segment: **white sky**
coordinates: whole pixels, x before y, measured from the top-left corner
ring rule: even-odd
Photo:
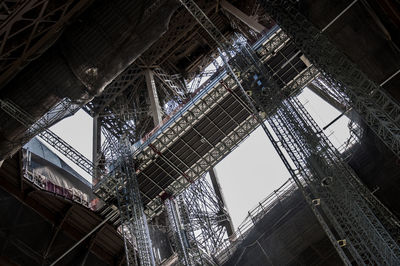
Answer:
[[[217,173],[221,184],[226,202],[235,228],[237,228],[247,215],[248,211],[253,208],[263,199],[284,183],[290,176],[278,155],[263,130],[259,127],[235,150],[216,166]],[[318,125],[322,128],[338,116],[341,113],[307,88],[299,97],[299,99],[316,121]],[[349,136],[347,125],[348,121],[347,117],[342,117],[324,132],[328,135],[335,146],[340,146]]]
[[[88,159],[92,160],[92,136],[93,120],[84,110],[80,110],[73,116],[65,119],[61,121],[52,127],[50,129],[68,143],[82,154]],[[72,168],[84,177],[91,182],[91,176],[84,171],[64,156],[45,143],[45,144],[65,161],[69,163]]]
[[[267,196],[284,183],[289,178],[289,174],[262,129],[258,128],[235,150],[217,165],[216,168],[225,199],[235,227],[239,226],[246,216],[248,211],[257,205],[257,203]],[[92,118],[81,110],[75,116],[65,119],[50,129],[62,138],[88,158],[92,159]],[[299,98],[320,126],[323,127],[340,114],[339,112],[306,88]],[[330,138],[334,145],[339,145],[345,141],[349,136],[347,126],[348,121],[347,117],[343,117],[325,132]],[[70,165],[83,176],[90,180],[89,175],[72,163]],[[63,156],[60,156],[66,161],[70,161]]]

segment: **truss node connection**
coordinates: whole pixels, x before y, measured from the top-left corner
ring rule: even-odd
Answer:
[[[118,202],[118,206],[120,213],[122,226],[124,237],[126,254],[126,258],[128,265],[137,265],[135,247],[139,255],[140,264],[144,266],[151,265],[155,265],[155,263],[151,241],[149,234],[147,219],[145,215],[135,172],[135,165],[131,155],[130,145],[128,139],[122,139],[118,144],[112,145],[118,149],[116,150],[111,150],[114,159],[113,164],[113,170],[110,174],[117,180],[118,184],[116,191]],[[113,137],[110,141],[115,141]]]
[[[360,115],[366,123],[396,156],[400,157],[400,107],[380,86],[373,82],[361,71],[341,52],[329,41],[328,37],[319,30],[299,12],[294,2],[290,2],[278,0],[271,1],[263,0],[261,2],[264,7],[279,24],[293,39],[296,44],[304,53],[311,62],[317,66],[331,85],[336,87],[343,93],[348,96],[351,105]]]
[[[226,47],[219,43],[220,33],[205,16],[193,1],[182,1],[181,2],[213,38],[225,53],[228,58],[224,59],[228,71],[244,94],[244,87],[252,98],[247,97],[247,103],[253,107],[254,115],[258,116],[259,110],[267,114],[267,121],[294,165],[294,170],[285,156],[281,156],[292,176],[302,190],[308,202],[312,204],[311,199],[319,199],[321,210],[312,205],[313,210],[344,263],[350,265],[350,261],[354,261],[359,265],[383,263],[393,265],[400,263],[400,250],[398,244],[389,233],[389,229],[393,225],[396,229],[397,223],[390,223],[390,217],[380,211],[381,205],[378,201],[370,202],[365,200],[374,196],[358,182],[356,176],[346,164],[321,130],[296,98],[281,89],[268,73],[267,69],[251,48],[243,46],[238,49],[233,48],[237,55],[229,62],[231,53],[226,52]],[[340,64],[329,64],[329,71],[325,70],[324,74],[331,84],[340,88],[344,88],[343,92],[351,99],[350,103],[358,108],[357,103],[364,102],[365,91],[354,92],[351,84],[346,87],[332,77],[330,73],[338,74]],[[383,123],[384,128],[377,131],[385,131],[385,137],[395,142],[398,133],[385,130],[385,124],[390,123],[390,116],[385,116],[376,123]],[[288,13],[278,12],[280,20],[287,21],[296,11],[292,9]],[[318,215],[320,211],[324,213],[331,223],[335,233],[328,227],[322,216]],[[305,24],[293,30],[299,34],[311,27]],[[274,138],[269,130],[260,118],[261,123],[269,138],[274,142]],[[350,256],[342,250],[342,246],[337,246],[344,238]],[[279,1],[277,6],[265,4],[271,9],[280,10],[280,6],[288,6]],[[329,54],[326,48],[333,48],[327,46],[312,50]],[[274,145],[280,155],[283,155],[280,147]],[[309,49],[311,44],[320,43],[315,42],[302,48]],[[361,77],[361,73],[356,71],[356,76]],[[354,70],[350,64],[346,69]],[[368,108],[368,112],[374,114],[374,111]],[[288,28],[296,28],[287,23]],[[398,112],[395,109],[393,113],[397,116]],[[398,144],[389,146],[398,148]],[[399,107],[389,104],[394,109]],[[398,155],[398,149],[393,151]],[[369,80],[363,79],[363,83]]]
[[[197,246],[206,254],[215,254],[222,244],[224,240],[228,237],[226,226],[230,218],[228,213],[225,208],[206,178],[205,174],[185,189],[179,197],[180,208],[186,216],[186,223],[190,224],[190,228],[192,228],[194,240]]]
[[[47,128],[55,123],[65,117],[71,115],[79,109],[68,100],[65,99],[57,105],[37,122],[34,119],[31,115],[9,100],[0,100],[0,105],[3,110],[12,117],[23,125],[28,128],[28,132],[25,135],[22,141],[24,144],[37,135],[58,151],[65,156],[91,176],[92,176],[94,167],[92,162],[61,138],[49,129]]]

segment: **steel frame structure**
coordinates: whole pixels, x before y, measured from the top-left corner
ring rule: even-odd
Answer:
[[[187,223],[189,223],[193,231],[192,233],[197,246],[207,254],[215,254],[222,244],[224,240],[228,237],[225,223],[229,221],[230,218],[228,212],[224,209],[223,204],[216,194],[204,175],[193,183],[178,196],[182,205],[181,208],[184,209],[187,216]]]
[[[142,162],[138,167],[139,171],[144,170],[154,157],[162,156],[163,151],[168,148],[171,143],[187,131],[192,126],[194,122],[203,117],[207,117],[205,112],[215,105],[229,93],[222,84],[218,84],[216,89],[210,90],[207,94],[205,90],[193,100],[192,104],[189,104],[179,111],[179,115],[176,119],[168,121],[163,127],[163,135],[155,134],[141,144],[134,154],[137,160]],[[237,145],[237,143],[248,135],[256,127],[256,122],[251,116],[245,122],[238,126],[236,130],[232,132],[223,139],[220,144],[214,147],[184,174],[174,182],[166,189],[174,193],[178,193],[188,186],[192,180],[206,172],[209,168],[221,159]],[[159,198],[154,200],[148,204],[150,208],[148,214],[152,217],[151,209],[156,210],[160,204]],[[225,83],[230,82],[225,79]],[[212,119],[208,121],[212,124]],[[190,145],[185,145],[190,149]],[[203,94],[204,96],[200,99]]]
[[[372,81],[360,70],[341,52],[329,41],[328,37],[319,30],[299,12],[294,2],[290,2],[278,0],[269,1],[265,0],[261,0],[262,5],[287,33],[291,36],[296,44],[305,54],[321,71],[327,80],[342,92],[349,97],[351,104],[358,112],[365,122],[396,156],[400,158],[400,107],[381,87]]]
[[[256,86],[248,86],[258,107],[270,114],[267,120],[297,169],[300,175],[306,182],[305,190],[310,190],[310,198],[318,199],[324,213],[333,225],[334,229],[342,239],[337,238],[339,242],[345,239],[353,260],[360,264],[377,263],[384,261],[389,264],[395,264],[399,262],[399,247],[388,232],[391,228],[398,231],[396,223],[390,222],[393,216],[383,206],[358,180],[355,175],[341,158],[339,154],[299,101],[292,97],[288,98],[266,73],[263,64],[259,62],[248,48],[241,56],[235,56],[237,66],[254,68],[250,76],[261,82]],[[342,251],[340,254],[344,262],[348,264],[350,260]],[[367,200],[374,198],[373,202]],[[237,60],[242,58],[242,62]],[[292,176],[297,179],[297,175]]]
[[[155,263],[146,216],[143,210],[143,206],[135,172],[135,163],[131,155],[130,144],[128,138],[122,139],[117,143],[113,137],[108,137],[106,141],[108,140],[111,157],[113,159],[110,163],[113,167],[112,171],[107,175],[118,182],[118,186],[115,187],[117,196],[119,210],[124,238],[126,255],[126,260],[128,265],[137,265],[135,246],[139,255],[140,265],[155,265]]]
[[[197,246],[197,243],[193,241],[193,235],[191,230],[191,226],[186,223],[185,214],[181,212],[182,210],[182,204],[180,200],[172,197],[166,199],[164,203],[165,208],[174,245],[176,251],[179,259],[182,265],[203,265],[202,260],[200,252]]]
[[[61,153],[90,175],[94,174],[93,173],[94,166],[92,162],[61,138],[49,129],[47,128],[63,118],[72,114],[78,110],[76,106],[70,103],[70,101],[66,99],[61,102],[57,105],[49,112],[36,122],[31,115],[9,100],[0,100],[0,107],[8,114],[23,125],[27,127],[28,131],[23,139],[23,144],[24,144],[37,135],[51,146]],[[19,143],[14,144],[19,146]]]
[[[226,223],[230,218],[221,201],[217,196],[208,182],[205,175],[194,182],[186,189],[182,193],[175,197],[170,197],[164,201],[164,206],[166,211],[175,248],[182,265],[216,265],[213,256],[223,243],[227,236]]]
[[[134,245],[129,236],[135,236],[141,265],[155,265],[147,224],[146,215],[151,217],[160,206],[160,200],[151,198],[144,211],[137,176],[157,157],[182,175],[166,188],[175,195],[183,190],[224,157],[260,123],[275,147],[340,256],[347,265],[354,261],[361,265],[372,263],[400,264],[400,250],[397,241],[399,234],[398,221],[361,183],[305,109],[293,94],[322,73],[329,85],[348,98],[349,104],[358,110],[367,123],[396,155],[400,155],[399,127],[397,123],[400,113],[398,105],[339,53],[319,31],[314,28],[290,5],[280,6],[280,1],[264,2],[292,36],[294,41],[315,64],[311,64],[283,87],[278,86],[276,81],[269,75],[267,61],[271,53],[290,40],[283,31],[278,31],[273,40],[256,53],[250,47],[235,43],[233,47],[226,46],[227,41],[201,9],[191,0],[180,1],[219,46],[225,63],[226,71],[219,71],[217,79],[212,79],[198,95],[176,115],[147,137],[132,151],[131,142],[137,139],[129,132],[135,125],[129,125],[132,115],[124,102],[116,101],[117,106],[107,107],[122,91],[130,86],[137,76],[137,68],[127,69],[129,77],[110,91],[111,98],[101,103],[100,109],[107,112],[116,119],[119,132],[107,135],[107,149],[109,172],[97,188],[96,193],[104,199],[117,198],[122,222],[128,264],[132,264],[136,261]],[[209,143],[212,148],[192,165],[186,165],[187,171],[181,170],[163,154],[174,140],[181,137],[194,123],[203,118],[218,128],[218,132],[224,136],[216,146]],[[17,120],[29,128],[27,139],[39,133],[58,120],[77,109],[67,99],[35,124],[28,114],[10,102],[2,100],[1,107]],[[248,113],[248,118],[229,133],[225,133],[207,115],[207,111],[218,105],[230,93]],[[181,245],[183,240],[177,209],[168,200],[166,206]],[[184,93],[164,72],[158,70],[157,74],[165,86],[179,97]],[[180,205],[179,209],[193,226],[193,212],[198,215],[202,212],[187,203]],[[51,134],[47,134],[43,138],[48,139],[61,150],[73,150]],[[186,264],[190,264],[186,249],[182,245],[181,256]],[[260,113],[264,113],[275,137],[263,122]],[[70,156],[83,166],[87,163],[79,157],[73,157],[78,153],[74,152]],[[197,153],[189,144],[185,143],[186,148]],[[135,161],[145,162],[135,167]],[[202,141],[207,142],[207,138],[201,135]],[[207,230],[212,230],[212,226],[208,225]],[[208,190],[201,188],[203,194]]]
[[[244,90],[235,72],[239,74],[241,79],[247,79],[245,86],[254,101],[249,96],[248,101],[257,117],[257,110],[262,110],[269,116],[267,120],[297,169],[294,171],[278,146],[274,145],[288,169],[310,203],[317,202],[322,208],[323,212],[328,218],[336,232],[342,239],[335,240],[335,235],[329,228],[321,215],[316,215],[331,241],[345,264],[350,264],[350,260],[340,247],[347,246],[353,260],[362,265],[372,263],[398,264],[400,259],[400,250],[398,245],[382,224],[397,229],[398,222],[390,223],[392,217],[378,200],[372,202],[365,199],[375,198],[358,180],[356,176],[342,160],[339,154],[308,113],[296,99],[291,97],[281,89],[267,73],[265,66],[255,55],[251,48],[242,47],[237,53],[232,63],[225,59],[226,66],[244,94]],[[221,34],[192,0],[180,1],[207,31],[225,52],[226,57],[230,55],[225,46],[219,43]],[[260,118],[263,128],[274,144],[274,139],[269,130]],[[299,178],[298,174],[305,180],[305,189]],[[315,206],[311,206],[315,214],[319,214]],[[313,197],[317,201],[310,201]],[[229,64],[233,64],[233,69]],[[338,71],[334,68],[334,73]]]
[[[92,0],[71,0],[59,2],[55,2],[48,0],[31,0],[27,1],[5,0],[0,5],[0,74],[0,84],[4,84],[33,58],[41,55],[45,47],[56,40],[60,31],[71,18],[80,12],[92,2]]]
[[[209,109],[218,108],[227,118],[232,119],[234,118],[222,108],[220,104],[222,100],[231,95],[236,97],[233,91],[237,89],[237,83],[232,75],[227,75],[227,72],[217,68],[209,80],[202,84],[197,93],[184,107],[175,113],[170,114],[171,118],[160,125],[138,142],[135,145],[137,149],[133,154],[140,163],[138,167],[140,179],[144,178],[150,181],[154,188],[159,187],[154,185],[154,181],[146,175],[142,174],[146,168],[155,161],[154,158],[160,158],[168,165],[178,171],[180,171],[170,159],[166,158],[163,154],[174,142],[182,137],[189,129],[194,128],[194,124],[201,119],[205,119],[210,123],[218,127],[207,114]],[[208,141],[206,137],[201,137],[204,142],[210,146],[208,151],[205,155],[201,155],[196,163],[192,165],[184,172],[180,172],[180,176],[166,188],[161,188],[169,191],[175,195],[182,191],[194,180],[206,172],[223,158],[254,130],[259,123],[255,117],[248,111],[243,111],[247,113],[247,118],[244,122],[236,123],[236,128],[226,134],[219,128],[217,133],[224,136],[218,144],[214,145]],[[290,93],[294,93],[301,89],[319,74],[311,64],[289,81],[285,88]],[[255,45],[257,47],[267,47],[271,51],[278,52],[289,40],[283,37],[282,31],[276,28],[273,32]],[[97,194],[106,201],[114,197],[112,194],[114,190],[109,187],[116,186],[116,182],[109,180],[104,180],[95,188]],[[162,205],[161,200],[157,197],[147,204],[145,212],[151,217],[155,215]],[[183,145],[195,154],[199,154],[188,142]],[[243,109],[236,99],[235,108]],[[178,159],[178,155],[173,155],[174,160]],[[263,60],[268,60],[270,57],[263,57]],[[196,134],[202,135],[197,129]]]
[[[162,135],[159,137],[156,135],[151,136],[150,139],[153,138],[154,142],[151,140],[147,140],[142,144],[143,150],[147,149],[150,154],[148,154],[148,160],[146,160],[141,157],[143,152],[139,146],[138,150],[133,154],[137,154],[136,159],[142,162],[139,168],[141,167],[145,168],[146,166],[144,162],[148,161],[158,155],[162,157],[162,152],[169,147],[164,147],[157,145],[158,141],[164,141],[165,145],[171,144],[174,140],[180,136],[178,133],[182,134],[186,131],[188,127],[193,127],[193,122],[199,119],[203,116],[206,116],[205,111],[209,109],[218,104],[219,99],[226,97],[226,95],[232,93],[236,86],[235,80],[229,75],[225,77],[225,71],[223,74],[224,78],[221,83],[214,82],[214,86],[216,84],[217,89],[214,89],[207,94],[208,90],[204,90],[205,96],[214,95],[210,93],[213,92],[215,96],[199,100],[199,103],[195,102],[194,104],[196,108],[195,111],[190,111],[191,106],[189,104],[188,110],[181,110],[183,118],[186,115],[188,115],[190,120],[179,117],[179,121],[183,121],[178,124],[172,124],[171,129],[176,125],[177,131],[172,130],[168,131],[168,127],[165,128]],[[302,87],[313,78],[315,77],[314,73],[309,71],[304,71],[297,76],[294,83],[301,87]],[[201,236],[203,240],[199,240],[203,246],[207,246],[206,241],[210,241],[210,239],[207,239],[215,228],[209,226],[210,224],[209,222],[207,225],[203,225],[203,228],[199,226],[203,231]],[[183,187],[178,187],[180,191],[186,186],[182,186],[182,182],[188,182],[187,177],[189,177],[188,175],[182,174],[181,182],[177,181],[176,180],[176,184]],[[204,172],[208,169],[210,165],[205,163],[204,168],[199,170]],[[255,126],[258,122],[253,116],[249,116]],[[240,141],[243,136],[237,135],[232,135],[238,137],[235,141]],[[212,248],[212,244],[205,248],[205,250],[209,249],[214,249],[217,244]],[[252,128],[248,128],[244,133],[250,133],[254,127],[254,126]],[[170,132],[171,138],[165,137],[165,132]],[[200,173],[194,173],[193,178],[195,178]],[[213,159],[221,159],[224,155],[222,153],[221,158],[217,157]],[[197,117],[193,117],[193,113],[197,115]],[[222,240],[222,236],[220,234],[219,239]],[[175,193],[178,193],[178,191],[171,190]],[[150,215],[153,214],[150,212],[146,212]],[[206,192],[205,188],[199,190],[202,190]],[[210,124],[214,121],[209,120]],[[105,180],[106,182],[110,182],[110,180]],[[203,219],[207,219],[204,215]],[[192,149],[193,152],[197,152],[196,151]],[[222,94],[219,97],[218,94]],[[107,196],[111,196],[108,193]],[[157,209],[157,206],[153,207]],[[189,222],[192,224],[193,226],[193,222]],[[231,146],[232,142],[229,143]],[[192,209],[194,210],[193,204]],[[215,224],[216,220],[213,221]],[[230,150],[225,151],[229,152]],[[201,108],[203,109],[196,109]]]

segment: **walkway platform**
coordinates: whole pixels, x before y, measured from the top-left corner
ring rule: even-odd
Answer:
[[[256,119],[244,108],[245,96],[239,91],[234,80],[224,69],[211,78],[195,96],[172,116],[152,131],[143,139],[134,145],[133,154],[137,163],[137,175],[143,202],[145,206],[145,213],[151,218],[163,209],[160,197],[165,190],[174,195],[179,193],[223,159],[243,141],[258,125]],[[268,68],[274,78],[283,89],[287,87],[301,89],[317,75],[315,68],[307,63],[302,55],[280,29],[276,27],[261,40],[253,46]],[[95,193],[104,200],[110,202],[115,202],[115,192],[117,181],[113,178],[104,178],[94,188]]]

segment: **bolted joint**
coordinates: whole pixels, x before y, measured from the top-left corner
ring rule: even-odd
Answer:
[[[338,240],[337,242],[340,247],[344,247],[348,244],[347,243],[346,239],[341,239],[343,240]]]
[[[322,179],[321,184],[323,187],[327,187],[331,185],[333,182],[333,178],[331,176],[327,176],[329,177],[324,177],[326,178]]]
[[[321,204],[321,200],[318,198],[319,199],[314,199],[312,200],[312,204],[315,206],[319,206]]]

